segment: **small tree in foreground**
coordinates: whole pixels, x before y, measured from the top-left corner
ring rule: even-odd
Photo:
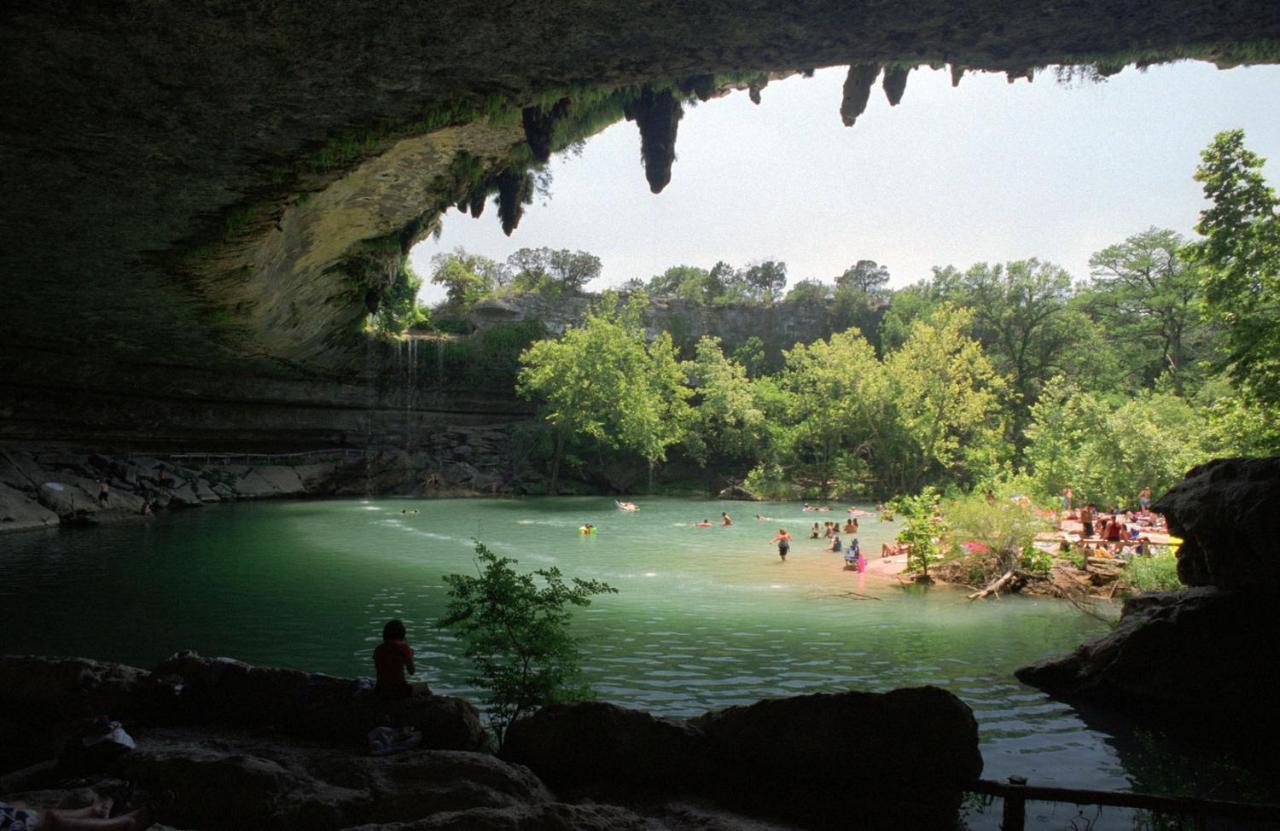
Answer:
[[[942,540],[948,529],[939,512],[939,494],[933,487],[925,487],[917,496],[900,496],[892,502],[892,509],[901,516],[904,526],[896,537],[897,542],[907,546],[907,571],[918,572],[927,580],[929,563],[941,560]]]
[[[480,570],[479,576],[452,574],[444,577],[450,599],[445,616],[439,622],[442,627],[456,627],[465,646],[464,654],[474,662],[475,673],[466,680],[486,690],[489,720],[501,748],[509,724],[545,705],[582,696],[586,688],[578,682],[580,656],[577,642],[569,632],[570,605],[588,607],[592,595],[617,592],[604,582],[574,578],[568,585],[557,568],[541,569],[523,575],[513,570],[518,561],[498,556],[477,541],[475,549]]]

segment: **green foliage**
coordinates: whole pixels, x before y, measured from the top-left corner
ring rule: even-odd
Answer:
[[[829,300],[833,293],[831,287],[816,280],[809,279],[799,281],[792,285],[785,298],[785,303],[824,303]]]
[[[1127,386],[1149,386],[1168,372],[1177,391],[1182,393],[1188,390],[1188,381],[1194,378],[1197,358],[1205,356],[1209,334],[1201,319],[1200,270],[1187,262],[1181,253],[1187,242],[1174,231],[1152,228],[1094,254],[1090,260],[1094,281],[1082,300],[1086,309],[1104,327],[1112,344],[1121,352]]]
[[[414,327],[419,327],[429,322],[430,316],[428,312],[417,304],[417,295],[422,282],[412,269],[407,259],[403,259],[390,286],[383,294],[377,311],[373,316],[371,321],[376,331],[398,334]]]
[[[639,322],[640,308],[648,299],[642,295],[633,297],[622,311],[617,310],[614,295],[606,295],[599,310],[591,311],[582,326],[569,329],[560,339],[534,342],[522,355],[517,391],[523,396],[541,402],[544,419],[556,427],[559,435],[551,473],[553,493],[558,480],[559,462],[568,434],[588,437],[606,448],[624,447],[642,456],[651,467],[666,458],[666,449],[681,440],[692,415],[687,402],[690,394],[669,335],[662,333],[648,344]]]
[[[742,366],[724,355],[718,338],[704,337],[697,342],[695,360],[686,367],[690,386],[695,392],[696,401],[690,428],[686,434],[686,450],[695,458],[704,463],[710,458],[719,466],[736,461],[741,462],[755,458],[761,453],[766,437],[766,417],[755,390]]]
[[[960,482],[988,478],[998,470],[998,459],[1009,454],[1001,445],[1003,429],[1000,404],[1005,388],[1004,379],[995,371],[979,343],[965,334],[973,319],[972,311],[941,305],[926,318],[915,321],[903,346],[885,358],[889,392],[896,413],[895,432],[883,438],[891,443],[880,450],[894,466],[885,477],[904,491],[913,490],[926,481],[946,480]]]
[[[1182,478],[1188,468],[1213,457],[1202,412],[1172,393],[1145,392],[1118,404],[1057,378],[1047,388],[1032,412],[1033,420],[1027,431],[1026,458],[1041,495],[1057,494],[1066,486],[1072,486],[1078,504],[1087,501],[1106,507],[1134,505],[1140,488],[1149,486],[1157,496]]]
[[[933,487],[927,486],[914,496],[901,496],[894,500],[889,506],[898,516],[903,525],[896,537],[897,542],[909,545],[907,570],[927,575],[929,565],[940,560],[944,539],[949,529],[939,510],[940,495]]]
[[[1049,522],[1038,515],[1028,500],[1011,498],[1009,494],[1002,494],[991,500],[976,491],[947,504],[945,511],[947,524],[965,541],[972,540],[984,544],[990,553],[982,556],[991,558],[996,571],[1000,573],[1017,568],[1025,558],[1035,566],[1040,566],[1038,552],[1033,545],[1036,534],[1052,527]],[[1046,566],[1035,570],[1048,571]]]
[[[774,441],[794,480],[823,500],[832,492],[852,492],[865,478],[860,458],[866,454],[874,432],[879,430],[887,380],[870,344],[854,329],[808,345],[798,344],[786,354],[786,366],[779,380],[784,399],[785,417],[772,423]]]
[[[461,316],[469,312],[473,305],[507,282],[510,277],[498,263],[486,257],[468,254],[463,248],[457,248],[453,252],[437,254],[432,258],[433,270],[431,282],[445,287],[447,295],[446,305],[450,314]]]
[[[1182,584],[1177,575],[1177,557],[1172,551],[1146,556],[1136,556],[1129,560],[1121,579],[1124,589],[1133,592],[1171,591],[1182,588]]]
[[[519,249],[508,258],[506,266],[511,274],[511,288],[517,292],[538,292],[551,297],[558,297],[566,293],[580,293],[586,283],[599,276],[602,265],[599,258],[585,251],[555,250],[543,247],[535,249],[525,248]]]
[[[1203,279],[1205,311],[1225,328],[1225,344],[1232,376],[1254,397],[1271,406],[1280,405],[1280,315],[1280,202],[1259,171],[1266,161],[1244,148],[1243,130],[1219,132],[1212,145],[1202,153],[1202,162],[1195,175],[1212,205],[1202,212],[1196,229],[1205,239],[1187,250],[1206,269]]]
[[[463,643],[465,656],[473,662],[475,671],[468,681],[486,690],[489,721],[501,746],[510,723],[548,704],[583,697],[586,688],[578,682],[580,655],[578,644],[570,632],[570,606],[586,607],[594,595],[617,592],[604,582],[574,578],[567,584],[556,567],[522,574],[515,571],[516,560],[499,557],[477,541],[478,576],[452,574],[443,576],[450,600],[439,626],[456,629]]]

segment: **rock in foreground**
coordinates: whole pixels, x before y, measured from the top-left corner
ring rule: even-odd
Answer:
[[[707,797],[734,808],[812,827],[898,828],[952,828],[963,791],[983,769],[973,712],[955,696],[938,688],[925,687],[880,694],[849,692],[780,699],[708,713],[685,724],[610,705],[590,703],[552,707],[510,727],[503,756],[527,766],[556,786],[578,793],[648,794],[654,791]]]
[[[1280,591],[1280,458],[1220,460],[1195,468],[1152,507],[1167,516],[1171,531],[1185,540],[1179,552],[1179,577],[1195,589],[1139,596],[1126,602],[1119,626],[1103,637],[1085,644],[1066,657],[1048,659],[1016,671],[1020,680],[1064,698],[1086,700],[1142,717],[1154,717],[1182,732],[1218,731],[1237,736],[1280,738],[1280,718],[1273,705],[1280,692],[1280,624],[1274,609]]]

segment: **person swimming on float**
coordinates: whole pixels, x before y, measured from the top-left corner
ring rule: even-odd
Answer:
[[[699,522],[691,523],[695,527],[711,527],[711,523],[709,519],[705,519]]]
[[[628,512],[636,512],[640,508],[634,503],[615,500],[615,506],[620,510]]]
[[[579,533],[583,536],[592,536],[596,535],[597,528],[593,524],[588,522],[583,524],[579,529]]]

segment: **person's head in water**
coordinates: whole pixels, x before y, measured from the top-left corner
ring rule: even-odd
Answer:
[[[391,619],[384,624],[383,633],[383,641],[390,641],[405,640],[407,634],[405,626],[400,619]]]

